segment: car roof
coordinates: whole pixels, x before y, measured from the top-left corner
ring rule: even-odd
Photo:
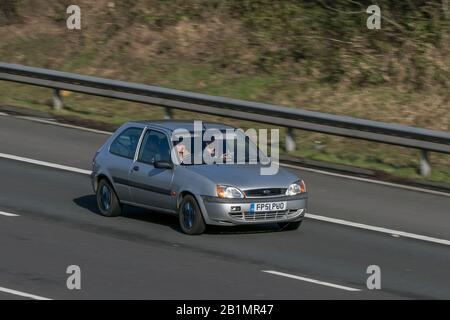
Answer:
[[[194,120],[144,120],[142,121],[134,121],[129,123],[137,123],[145,125],[153,126],[157,126],[165,129],[171,131],[181,128],[185,129],[189,131],[194,131]],[[214,128],[220,130],[231,129],[235,129],[231,126],[219,123],[209,122],[202,122],[203,128],[204,129]]]

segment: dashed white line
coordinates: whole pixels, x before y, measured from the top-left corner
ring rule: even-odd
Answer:
[[[386,228],[373,226],[365,224],[353,222],[345,220],[327,217],[308,213],[304,215],[305,217],[316,220],[323,221],[362,229],[374,231],[382,233],[388,234],[394,237],[401,237],[410,238],[423,241],[441,244],[445,245],[450,246],[450,242],[449,240],[431,237],[417,234],[400,231]]]
[[[361,291],[361,289],[354,288],[335,284],[318,280],[313,279],[294,275],[286,273],[276,271],[268,270],[262,270],[262,272],[280,276],[294,279],[307,282],[339,289],[349,291]]]
[[[10,217],[15,217],[19,216],[19,215],[11,213],[0,211],[0,215]]]
[[[430,242],[446,245],[450,245],[450,241],[449,240],[430,237],[386,228],[348,221],[340,219],[333,218],[307,213],[305,217],[312,219],[333,223],[363,229],[379,232],[392,235]],[[39,165],[63,170],[88,175],[90,175],[92,171],[53,163],[26,158],[8,154],[0,153],[0,158],[4,158]]]
[[[0,153],[0,158],[4,158],[33,164],[42,166],[49,167],[62,170],[79,173],[89,175],[91,174],[91,171],[78,168],[74,167],[57,164],[44,161],[36,160],[28,158],[12,155],[8,154]]]
[[[53,300],[51,299],[40,296],[35,295],[19,291],[6,288],[2,287],[0,287],[0,292],[2,292],[10,294],[28,298],[36,300]]]

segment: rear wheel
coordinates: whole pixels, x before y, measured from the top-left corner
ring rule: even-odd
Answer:
[[[206,228],[201,211],[195,198],[191,195],[186,195],[182,200],[179,209],[179,218],[180,226],[183,232],[190,235],[198,235],[204,232],[205,228]]]
[[[278,223],[279,227],[283,230],[288,230],[286,231],[293,230],[297,230],[300,226],[302,222],[301,219],[300,221],[290,222],[288,222]]]
[[[103,216],[112,217],[119,216],[121,213],[121,206],[118,198],[114,190],[110,184],[106,179],[101,179],[98,185],[97,192],[96,197],[97,195],[97,201],[98,207],[100,211]]]

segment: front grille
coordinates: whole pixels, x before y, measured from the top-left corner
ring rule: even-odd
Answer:
[[[287,189],[283,188],[262,188],[260,189],[255,189],[245,190],[245,195],[248,197],[267,197],[285,195]]]
[[[274,211],[255,213],[251,213],[247,211],[243,212],[231,212],[229,213],[231,217],[237,220],[246,221],[264,221],[271,220],[275,221],[278,220],[282,220],[293,217],[299,213],[299,211],[295,209],[280,211]]]

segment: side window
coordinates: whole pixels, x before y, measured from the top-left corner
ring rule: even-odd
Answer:
[[[110,147],[110,152],[115,155],[121,156],[126,158],[133,159],[135,154],[139,139],[142,133],[143,129],[139,128],[128,128],[119,135],[113,142]]]
[[[143,139],[138,158],[138,161],[143,163],[152,164],[156,161],[170,161],[170,149],[168,141],[166,135],[160,132],[152,130],[148,130],[145,134]]]

